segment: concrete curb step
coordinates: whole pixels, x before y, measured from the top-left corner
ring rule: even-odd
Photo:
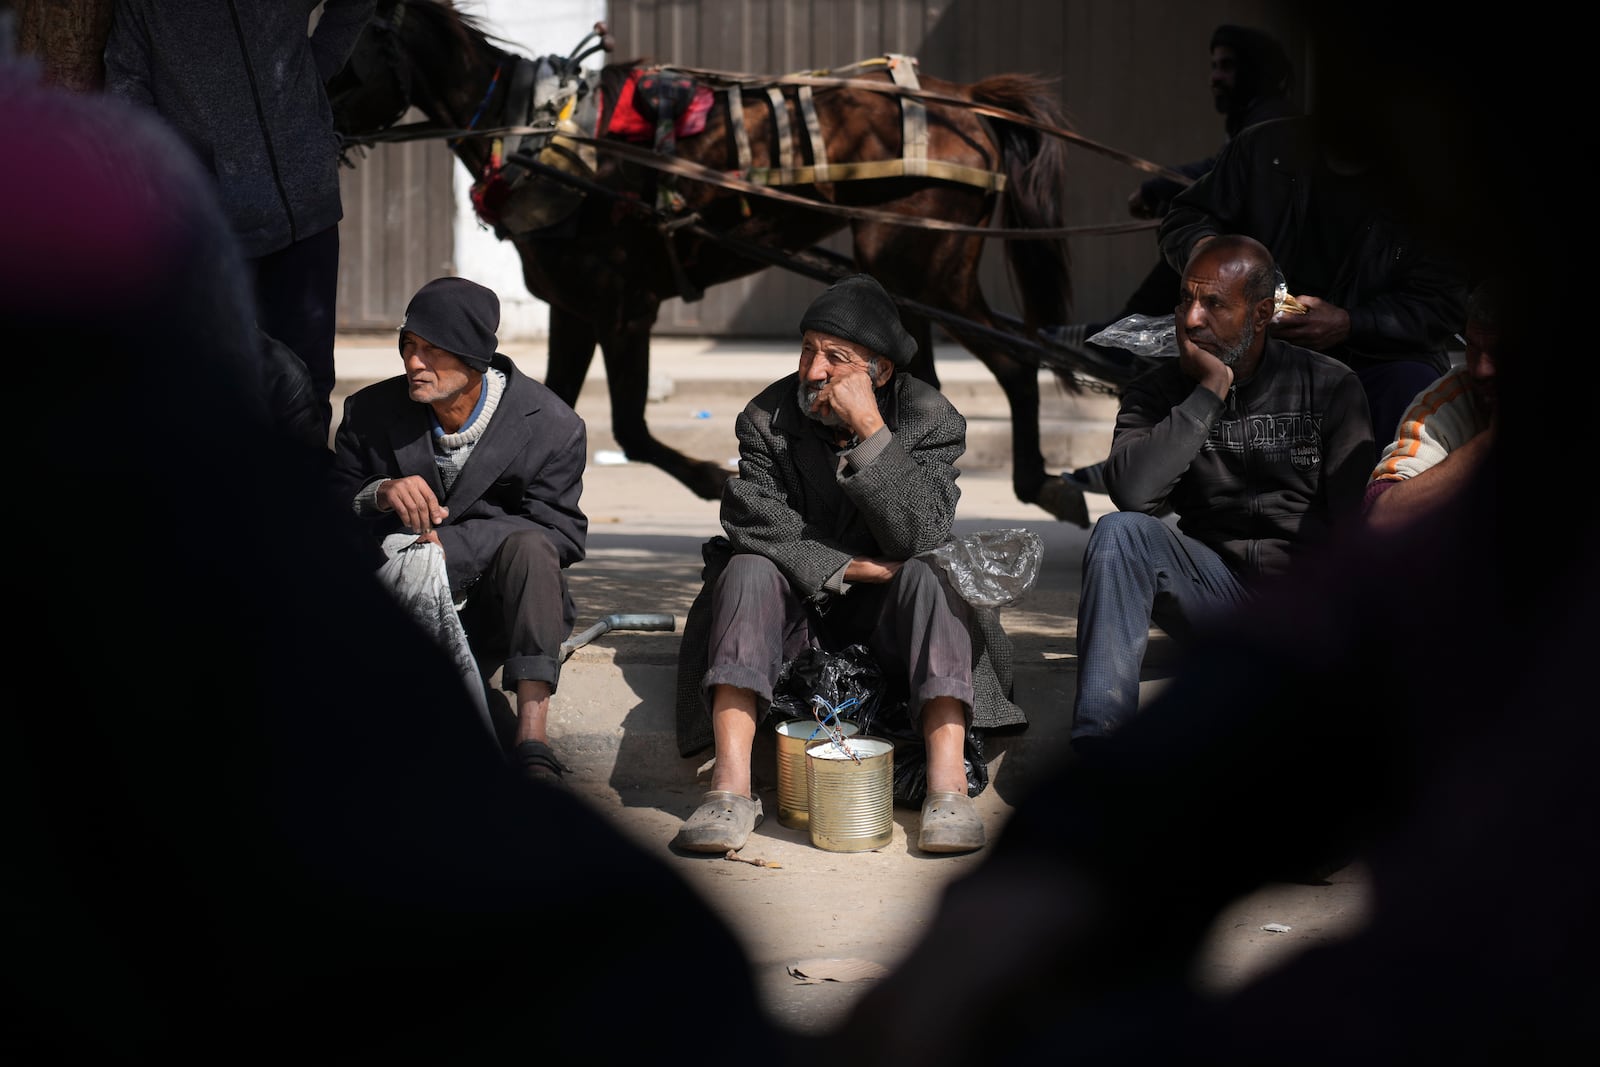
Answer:
[[[698,770],[712,757],[709,749],[688,758],[678,754],[675,725],[677,638],[663,636],[625,639],[616,648],[582,648],[563,668],[560,686],[551,706],[550,732],[563,757],[587,783],[608,783],[615,790],[693,787]],[[1017,661],[1013,699],[1029,713],[1029,727],[1021,732],[987,738],[986,753],[992,760],[1004,755],[1009,774],[1026,780],[1065,756],[1070,733],[1076,666],[1068,640],[1019,635],[1016,641]],[[1141,692],[1145,700],[1159,690],[1176,661],[1176,651],[1168,642],[1154,640],[1147,658]],[[771,739],[763,737],[757,751],[757,767],[770,766]]]

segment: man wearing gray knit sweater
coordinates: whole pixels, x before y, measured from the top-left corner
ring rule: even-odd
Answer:
[[[587,452],[586,427],[581,417],[543,385],[521,373],[510,359],[496,351],[500,304],[493,291],[466,279],[446,276],[429,282],[412,298],[398,334],[404,374],[359,390],[347,399],[336,436],[332,475],[335,498],[349,500],[356,515],[387,548],[396,535],[442,552],[448,587],[485,683],[499,668],[502,688],[516,696],[515,761],[527,776],[557,784],[567,769],[550,746],[546,731],[549,698],[558,685],[561,647],[577,618],[564,570],[585,556],[587,520],[579,505]]]

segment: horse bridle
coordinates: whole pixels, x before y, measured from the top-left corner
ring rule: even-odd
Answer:
[[[399,44],[399,28],[404,20],[405,4],[397,2],[387,6],[386,10],[376,9],[370,18],[366,32],[372,33],[379,44],[379,55],[375,56],[358,47],[350,56],[345,66],[336,77],[349,77],[362,87],[389,82],[400,102],[399,108],[379,127],[384,128],[398,121],[412,107],[412,86],[411,69]],[[347,147],[340,149],[343,157],[359,135],[346,137]]]

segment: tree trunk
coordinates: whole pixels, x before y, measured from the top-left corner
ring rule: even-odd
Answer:
[[[112,17],[114,0],[15,0],[17,52],[35,57],[42,64],[44,82],[77,91],[98,92],[104,85],[103,52]]]

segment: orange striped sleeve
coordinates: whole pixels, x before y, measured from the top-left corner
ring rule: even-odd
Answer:
[[[1424,393],[1406,412],[1399,427],[1396,448],[1381,461],[1369,480],[1399,479],[1398,468],[1401,460],[1415,457],[1421,446],[1422,424],[1441,409],[1458,399],[1466,389],[1467,383],[1461,375],[1451,375],[1447,380]]]

